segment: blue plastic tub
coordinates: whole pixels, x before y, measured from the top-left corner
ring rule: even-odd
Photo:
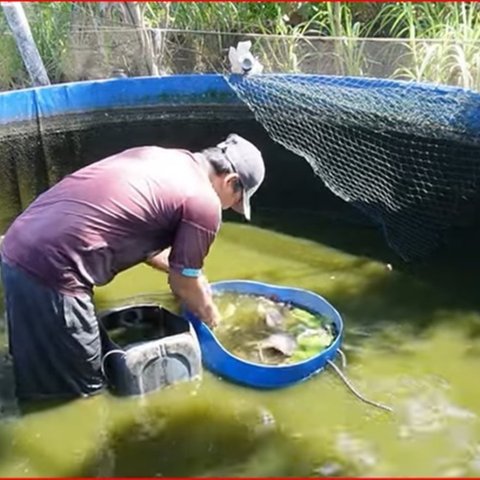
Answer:
[[[225,281],[212,284],[213,292],[225,291],[238,293],[271,297],[276,297],[280,301],[290,303],[314,313],[318,313],[328,317],[334,322],[338,333],[332,344],[318,354],[304,361],[286,365],[263,365],[244,360],[230,353],[220,344],[212,330],[189,311],[184,312],[185,317],[191,322],[195,329],[200,343],[204,367],[222,377],[236,383],[256,388],[269,389],[285,387],[304,380],[322,370],[329,360],[334,358],[341,344],[343,332],[343,322],[340,314],[329,302],[319,295],[302,289],[276,286],[253,281]]]

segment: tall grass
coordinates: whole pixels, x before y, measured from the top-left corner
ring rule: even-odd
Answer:
[[[89,65],[95,53],[96,75],[109,75],[109,69],[122,67],[130,74],[152,74],[182,71],[214,71],[223,69],[228,47],[250,34],[261,35],[254,43],[254,49],[269,69],[292,72],[301,71],[309,62],[321,69],[326,53],[318,48],[331,38],[331,56],[335,73],[346,75],[367,75],[365,39],[382,37],[395,38],[404,43],[405,55],[395,59],[394,76],[414,80],[453,84],[480,90],[480,3],[398,2],[394,3],[304,2],[194,2],[112,3],[82,3],[42,2],[24,4],[32,31],[52,82],[60,82],[66,79],[89,78]],[[2,15],[0,15],[0,89],[17,88],[28,85],[28,78]],[[72,67],[72,56],[79,50],[86,59],[85,71],[80,73]],[[202,35],[196,31],[217,32]],[[314,40],[314,36],[321,37],[322,41]]]
[[[174,52],[181,50],[184,56],[189,52],[191,67],[193,71],[205,69],[217,70],[222,68],[229,47],[244,38],[246,34],[256,34],[284,36],[283,40],[259,41],[253,49],[270,65],[282,67],[289,71],[296,71],[296,54],[294,48],[295,41],[291,37],[300,37],[305,29],[288,23],[289,15],[301,7],[302,3],[252,3],[216,2],[214,3],[193,3],[149,4],[148,14],[150,26],[155,27],[185,30],[185,33],[169,36],[169,49]],[[210,32],[218,32],[218,34],[194,35],[187,31]]]
[[[422,4],[409,4],[400,7],[396,5],[386,6],[384,10],[384,21],[390,21],[390,27],[392,35],[408,38],[409,54],[410,58],[404,67],[398,69],[395,75],[401,77],[418,81],[429,81],[438,83],[451,84],[471,88],[480,89],[480,3],[454,3],[437,5],[428,3]]]
[[[0,33],[0,89],[14,89],[22,86],[28,82],[27,76],[21,59],[17,52],[15,42],[12,36],[7,33]]]
[[[31,3],[27,3],[25,7],[26,14],[28,17],[33,36],[46,68],[50,75],[57,81],[62,78],[62,62],[67,52],[66,50],[69,35],[73,4],[61,2],[47,2],[40,8]]]
[[[62,81],[62,60],[66,53],[66,46],[69,34],[72,7],[70,3],[45,2],[40,5],[25,2],[24,9],[29,21],[31,30],[39,51],[48,73],[53,82]],[[0,13],[0,88],[17,88],[28,85],[29,80],[14,41],[10,33],[3,15]]]

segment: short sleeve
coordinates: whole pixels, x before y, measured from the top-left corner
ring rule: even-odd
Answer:
[[[170,268],[186,276],[193,277],[198,277],[201,273],[205,259],[216,236],[220,225],[221,217],[221,211],[219,202],[212,198],[189,197],[183,205],[183,209],[182,216],[175,234],[169,259]]]

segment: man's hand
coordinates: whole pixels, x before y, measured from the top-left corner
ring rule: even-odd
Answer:
[[[218,326],[221,320],[220,314],[216,305],[212,302],[210,311],[209,312],[208,316],[203,319],[202,320],[212,329]]]
[[[210,327],[213,328],[220,322],[220,315],[216,306],[213,301],[208,282],[204,276],[194,278],[184,276],[172,269],[169,274],[169,283],[173,293],[179,297],[179,298],[187,307],[191,311]]]

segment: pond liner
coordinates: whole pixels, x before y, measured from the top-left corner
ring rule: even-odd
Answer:
[[[352,98],[379,98],[389,101],[408,92],[414,97],[431,98],[433,104],[446,105],[453,102],[458,108],[444,120],[446,131],[462,132],[461,140],[430,139],[414,134],[410,137],[398,135],[380,145],[387,150],[401,150],[399,171],[389,176],[382,190],[388,198],[355,199],[345,195],[326,176],[314,171],[303,155],[279,142],[266,130],[232,86],[246,83],[233,75],[229,77],[217,74],[186,74],[152,77],[117,78],[67,83],[0,93],[0,207],[0,232],[33,200],[65,175],[87,164],[124,149],[143,144],[157,144],[168,147],[194,149],[212,145],[234,131],[256,144],[264,154],[268,174],[264,185],[257,195],[254,208],[305,211],[317,213],[359,225],[381,229],[390,247],[406,261],[420,259],[448,241],[447,228],[466,236],[480,224],[480,190],[477,186],[480,168],[477,161],[480,150],[480,93],[456,87],[363,77],[299,74],[262,74],[261,78],[287,84],[303,84],[323,90],[347,91]],[[433,151],[443,149],[441,170],[433,180],[424,184],[430,177],[415,179],[411,172],[421,167],[403,146],[409,142],[419,142]],[[379,176],[368,173],[363,161],[357,162],[360,171],[367,176],[367,187]],[[344,146],[356,141],[356,132],[342,132]],[[435,124],[437,112],[434,108],[431,117],[424,113],[425,121]],[[376,172],[383,169],[373,161],[369,167]],[[410,187],[414,189],[410,202],[405,202]],[[341,165],[340,171],[346,175],[351,170]],[[389,202],[390,194],[396,199],[393,208]],[[407,222],[409,230],[395,226]],[[342,113],[352,116],[349,107]],[[337,143],[329,145],[336,153]],[[432,211],[437,216],[430,222]],[[436,128],[428,131],[435,136]],[[355,177],[355,185],[361,180]]]

